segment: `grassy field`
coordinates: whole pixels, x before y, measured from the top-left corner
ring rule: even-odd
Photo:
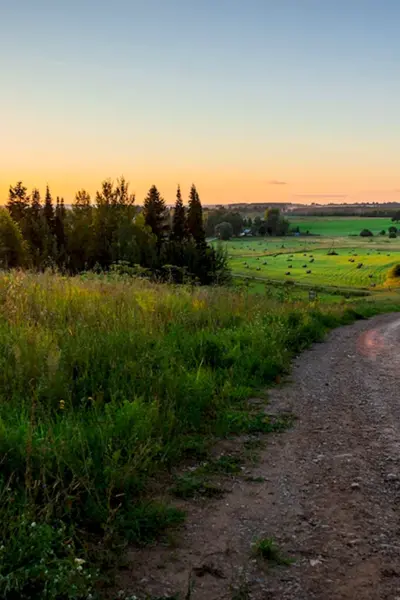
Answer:
[[[308,236],[277,238],[247,238],[229,241],[225,243],[230,265],[235,276],[248,277],[278,282],[290,281],[306,287],[315,286],[327,286],[327,293],[331,287],[351,289],[379,290],[389,286],[398,286],[395,280],[388,281],[388,274],[393,267],[400,263],[400,238],[391,239],[387,236],[375,236],[371,238],[349,235],[344,235],[343,231],[351,231],[350,223],[356,222],[359,231],[364,225],[364,221],[370,220],[380,231],[382,219],[340,219],[314,218],[317,232],[328,231],[329,235]]]
[[[274,381],[278,375],[288,370],[292,356],[323,336],[327,329],[352,320],[358,315],[396,308],[400,304],[324,305],[265,294],[249,294],[245,289],[187,289],[110,276],[71,278],[47,274],[39,275],[11,273],[0,275],[0,500],[0,597],[6,600],[41,599],[85,600],[103,596],[98,587],[128,543],[147,544],[184,518],[182,512],[168,504],[152,501],[149,492],[154,478],[184,457],[205,455],[209,436],[274,431],[285,425],[250,409],[247,400],[253,390]]]
[[[369,217],[290,217],[289,220],[292,227],[299,226],[301,232],[309,231],[310,234],[314,234],[326,236],[339,236],[358,235],[362,229],[369,229],[374,235],[378,234],[381,230],[387,230],[393,224],[390,218]]]

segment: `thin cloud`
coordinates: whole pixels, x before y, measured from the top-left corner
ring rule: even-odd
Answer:
[[[271,180],[267,183],[269,183],[269,185],[287,185],[287,182],[279,180]]]

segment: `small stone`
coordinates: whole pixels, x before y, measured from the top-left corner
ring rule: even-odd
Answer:
[[[317,559],[310,559],[310,566],[313,567],[317,566],[317,565],[321,564],[321,561]]]
[[[389,481],[396,481],[400,478],[394,473],[390,473],[386,476],[386,480]]]
[[[351,485],[351,489],[360,489],[360,484],[356,482],[353,482]]]

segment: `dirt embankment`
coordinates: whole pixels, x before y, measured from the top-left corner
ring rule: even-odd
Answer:
[[[246,468],[246,475],[232,479],[229,492],[222,499],[186,503],[188,518],[173,547],[159,546],[130,553],[128,569],[121,574],[119,587],[132,594],[172,597],[179,592],[182,599],[201,600],[386,600],[400,598],[400,315],[385,315],[334,331],[325,343],[316,345],[296,359],[290,383],[271,391],[268,412],[292,411],[297,417],[294,427],[285,433],[266,437],[266,445],[257,464]],[[261,537],[274,538],[283,553],[296,559],[291,566],[271,568],[251,554],[252,541]]]

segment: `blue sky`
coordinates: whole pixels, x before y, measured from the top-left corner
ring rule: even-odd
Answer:
[[[400,96],[400,42],[398,34],[400,2],[393,0],[203,0],[87,1],[0,0],[1,155],[0,190],[3,196],[9,183],[21,178],[30,185],[50,183],[55,192],[70,198],[75,190],[83,186],[93,191],[102,178],[126,174],[139,200],[154,181],[169,200],[178,181],[185,189],[195,180],[204,203],[295,198],[298,194],[334,194],[381,199],[393,196],[400,187],[400,122],[398,111]]]

